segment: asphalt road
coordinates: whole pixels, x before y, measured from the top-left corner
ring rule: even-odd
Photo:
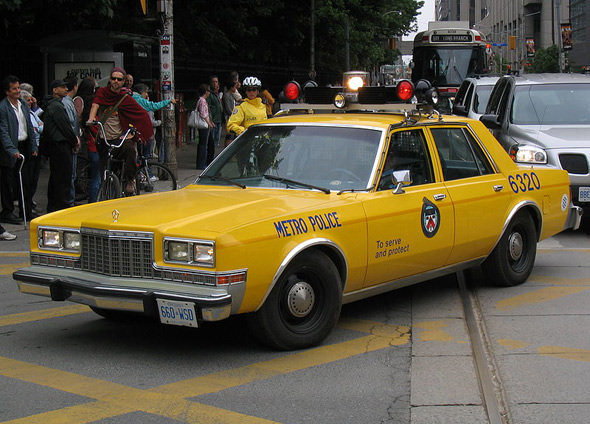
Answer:
[[[466,286],[484,333],[481,337],[469,330],[455,276],[436,280],[345,306],[338,326],[321,347],[295,352],[275,352],[255,343],[241,317],[195,329],[165,326],[149,322],[109,322],[80,305],[52,302],[42,297],[20,294],[10,276],[13,270],[27,263],[25,236],[0,245],[0,422],[21,423],[292,423],[493,423],[488,414],[493,399],[505,423],[586,423],[590,414],[590,307],[590,281],[588,274],[590,239],[585,233],[565,233],[540,243],[534,273],[527,283],[513,288],[490,287],[479,280],[477,275],[467,274]],[[489,376],[479,374],[473,346],[481,342],[488,347],[484,363]],[[483,397],[482,382],[491,381],[495,382],[494,398]]]

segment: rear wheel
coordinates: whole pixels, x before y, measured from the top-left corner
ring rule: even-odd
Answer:
[[[510,223],[492,253],[482,265],[483,270],[491,283],[501,286],[512,286],[520,284],[527,280],[535,263],[537,238],[536,229],[533,221],[529,213],[522,211],[515,216]]]
[[[272,347],[283,350],[300,349],[319,344],[329,333],[337,323],[342,303],[342,287],[339,274],[333,262],[322,252],[315,251],[304,253],[294,259],[281,276],[261,308],[250,316],[250,328],[257,338],[262,342]]]
[[[146,173],[146,167],[140,168],[136,176],[136,189],[138,193],[144,192],[148,193],[169,191],[177,189],[177,181],[170,169],[165,165],[158,162],[149,161],[147,165],[148,170]]]
[[[97,200],[100,201],[118,198],[121,194],[121,188],[120,183],[118,178],[113,172],[108,172],[101,184],[100,187]]]

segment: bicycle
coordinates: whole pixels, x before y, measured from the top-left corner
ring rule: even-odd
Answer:
[[[118,143],[109,143],[106,138],[103,124],[98,120],[88,125],[98,125],[101,137],[107,148],[107,156],[106,163],[98,195],[98,201],[107,200],[126,196],[126,194],[122,189],[122,179],[124,164],[123,160],[114,159],[114,153],[115,149],[120,148],[126,139],[138,133],[134,127],[130,126]],[[141,156],[138,159],[137,170],[135,176],[135,190],[134,195],[138,195],[142,192],[160,192],[174,190],[178,189],[176,179],[168,167],[161,163],[149,160],[149,157]]]
[[[150,159],[150,156],[138,155],[138,167],[136,175],[136,194],[140,195],[142,191],[149,193],[170,191],[177,189],[177,181],[170,169],[165,165],[157,161]]]

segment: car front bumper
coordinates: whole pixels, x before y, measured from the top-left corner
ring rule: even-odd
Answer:
[[[34,265],[29,267],[20,269],[13,273],[13,278],[17,283],[20,292],[50,297],[54,301],[70,301],[102,309],[141,313],[149,316],[158,317],[157,299],[169,300],[194,303],[199,319],[206,321],[217,321],[227,318],[238,308],[243,296],[244,288],[243,284],[229,286],[225,288],[187,286],[187,290],[181,290],[182,286],[178,284],[171,284],[169,288],[164,287],[159,281],[144,280],[138,281],[107,277],[100,278],[93,274],[83,272],[60,269],[60,275],[56,275],[55,268]]]

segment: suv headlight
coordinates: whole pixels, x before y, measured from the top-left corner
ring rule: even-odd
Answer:
[[[81,236],[78,230],[51,228],[46,228],[40,227],[38,230],[38,247],[41,249],[66,251],[69,252],[80,253],[81,249]]]
[[[542,149],[534,146],[528,145],[516,145],[511,148],[509,153],[512,159],[516,162],[520,163],[543,164],[547,164],[547,153]]]
[[[164,239],[164,262],[179,263],[208,267],[215,267],[215,245],[213,241],[178,239]]]

